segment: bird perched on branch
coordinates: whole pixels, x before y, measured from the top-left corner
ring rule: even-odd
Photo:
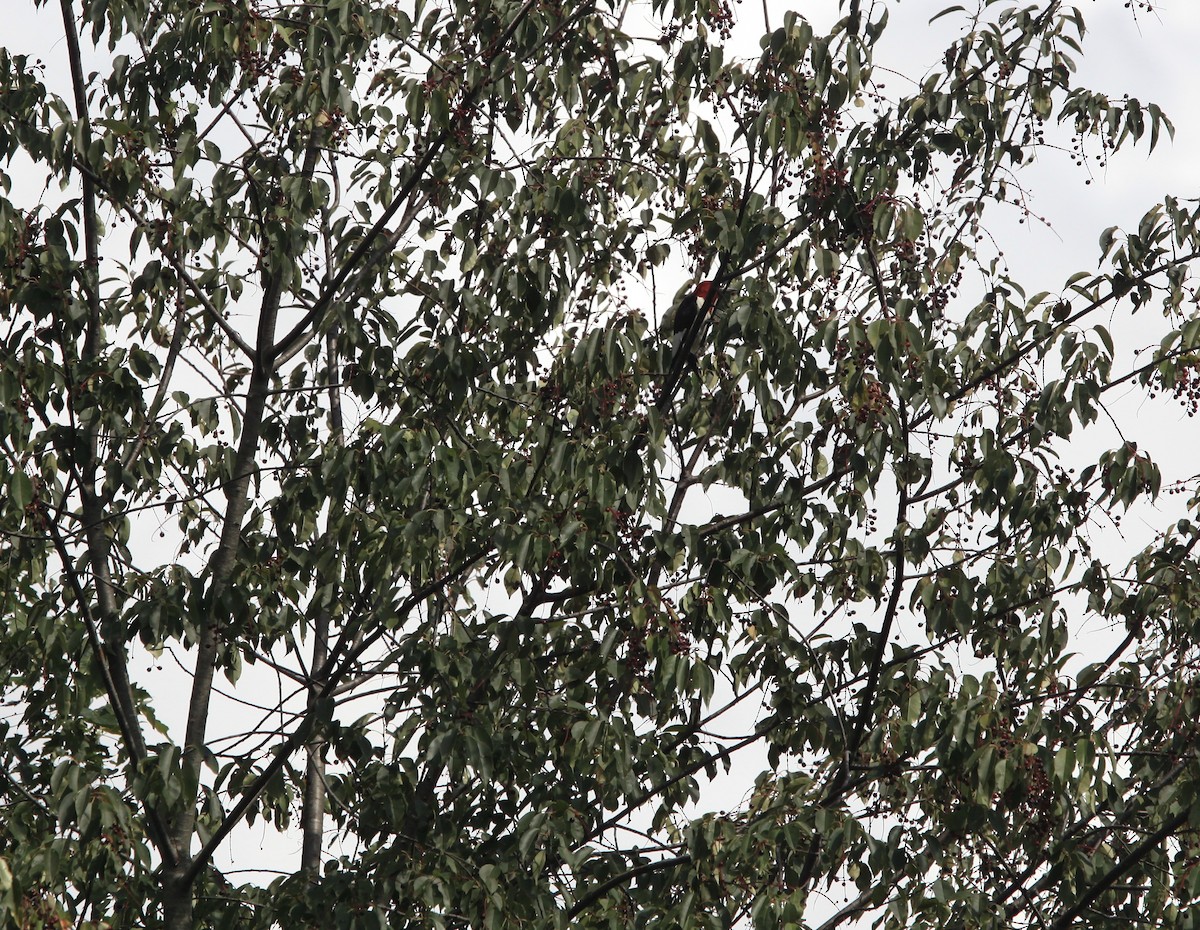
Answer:
[[[705,311],[706,316],[711,313],[713,303],[708,298],[714,286],[713,281],[702,281],[680,301],[676,308],[664,319],[662,329],[669,330],[673,358],[688,335],[695,329],[693,336],[698,336],[700,329],[705,321],[697,321],[701,311]]]
[[[695,368],[695,348],[716,304],[715,281],[707,280],[699,283],[681,299],[678,305],[664,317],[660,331],[670,339],[670,359],[658,399],[660,408],[669,403],[686,367]]]

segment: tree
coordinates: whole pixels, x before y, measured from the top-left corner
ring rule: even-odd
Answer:
[[[1054,292],[1028,294],[988,233],[1024,202],[1024,168],[1059,144],[1104,159],[1172,129],[1156,106],[1078,86],[1084,16],[1061,2],[967,4],[934,18],[949,47],[910,90],[883,86],[873,55],[895,4],[849,2],[827,31],[796,13],[775,14],[757,55],[733,55],[727,1],[381,0],[61,0],[61,60],[44,65],[0,50],[0,174],[3,668],[6,714],[0,729],[0,911],[7,926],[473,926],[670,926],[1111,927],[1195,925],[1198,861],[1196,478],[1162,476],[1128,421],[1105,433],[1116,392],[1173,395],[1196,412],[1200,322],[1191,275],[1200,246],[1195,206],[1167,197],[1134,228],[1100,235],[1100,269],[1065,276]],[[683,280],[713,280],[719,299],[695,365],[655,396],[668,364],[653,318]],[[302,834],[300,859],[253,863],[281,876],[239,884],[219,866],[240,826]],[[1172,489],[1148,515],[1158,533],[1118,560],[1113,524]],[[711,791],[731,768],[746,786],[740,801]],[[1077,634],[1085,624],[1111,631],[1101,651]]]

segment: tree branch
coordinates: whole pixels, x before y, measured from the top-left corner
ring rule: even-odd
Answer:
[[[76,598],[86,629],[88,640],[99,667],[106,694],[112,707],[125,748],[135,769],[146,759],[145,751],[135,717],[130,718],[125,702],[120,697],[121,678],[114,671],[109,650],[105,648],[97,623],[91,612],[88,599],[56,521],[47,515],[46,523],[56,551],[63,566],[63,573]],[[179,858],[177,849],[157,809],[143,798],[138,798],[147,817],[147,831],[167,865],[175,865]]]
[[[388,226],[413,193],[450,135],[450,128],[444,128],[427,144],[420,159],[414,164],[409,177],[387,208],[355,248],[309,310],[266,354],[267,364],[273,366],[278,359],[289,357],[296,346],[310,339],[310,330],[340,295],[344,285],[353,273],[367,269],[382,257],[382,250],[376,250],[378,241],[385,236]],[[526,0],[503,33],[495,42],[496,49],[506,46],[520,24],[540,0]],[[464,97],[464,104],[470,106],[479,96],[488,83],[484,77]]]
[[[690,855],[685,855],[642,864],[612,877],[603,882],[580,899],[568,910],[567,920],[575,918],[584,910],[597,901],[614,888],[642,875],[689,863],[691,859]]]
[[[64,569],[75,589],[88,629],[89,638],[101,668],[108,697],[118,718],[125,748],[136,764],[146,757],[145,747],[128,672],[123,632],[117,622],[119,611],[116,592],[112,584],[109,563],[110,548],[103,505],[96,489],[96,474],[102,469],[99,460],[99,419],[92,411],[81,424],[84,453],[77,469],[88,561],[94,583],[98,617],[93,617],[56,522],[57,516],[48,519]],[[80,276],[88,313],[85,336],[78,362],[83,371],[73,371],[66,340],[63,345],[64,365],[68,371],[68,382],[86,382],[99,361],[105,339],[99,292],[99,225],[94,177],[90,169],[81,173],[82,183],[85,262]],[[83,164],[91,148],[92,138],[80,44],[71,0],[59,0],[68,54],[80,146],[76,161]],[[172,844],[155,811],[146,805],[152,835],[161,855],[168,861],[176,857],[178,847]]]
[[[1120,879],[1130,871],[1162,842],[1171,836],[1188,822],[1191,812],[1190,806],[1185,808],[1139,844],[1117,863],[1072,906],[1052,924],[1050,930],[1069,930],[1075,920]]]

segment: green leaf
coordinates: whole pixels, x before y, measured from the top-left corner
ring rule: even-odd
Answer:
[[[15,470],[10,475],[8,490],[10,499],[17,510],[22,511],[29,507],[33,500],[34,495],[32,482],[28,475],[22,470]]]

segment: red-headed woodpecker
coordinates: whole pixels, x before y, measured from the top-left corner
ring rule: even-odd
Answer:
[[[716,303],[715,282],[706,279],[695,286],[663,320],[660,333],[670,332],[670,356],[656,403],[658,410],[665,410],[670,403],[686,369],[696,370],[695,349],[699,342],[701,334]]]
[[[678,350],[680,345],[689,332],[696,330],[692,337],[693,343],[698,339],[700,326],[697,322],[697,316],[705,305],[714,286],[714,281],[702,281],[680,301],[669,320],[670,324],[672,358]],[[711,314],[712,306],[707,306],[707,312]]]

